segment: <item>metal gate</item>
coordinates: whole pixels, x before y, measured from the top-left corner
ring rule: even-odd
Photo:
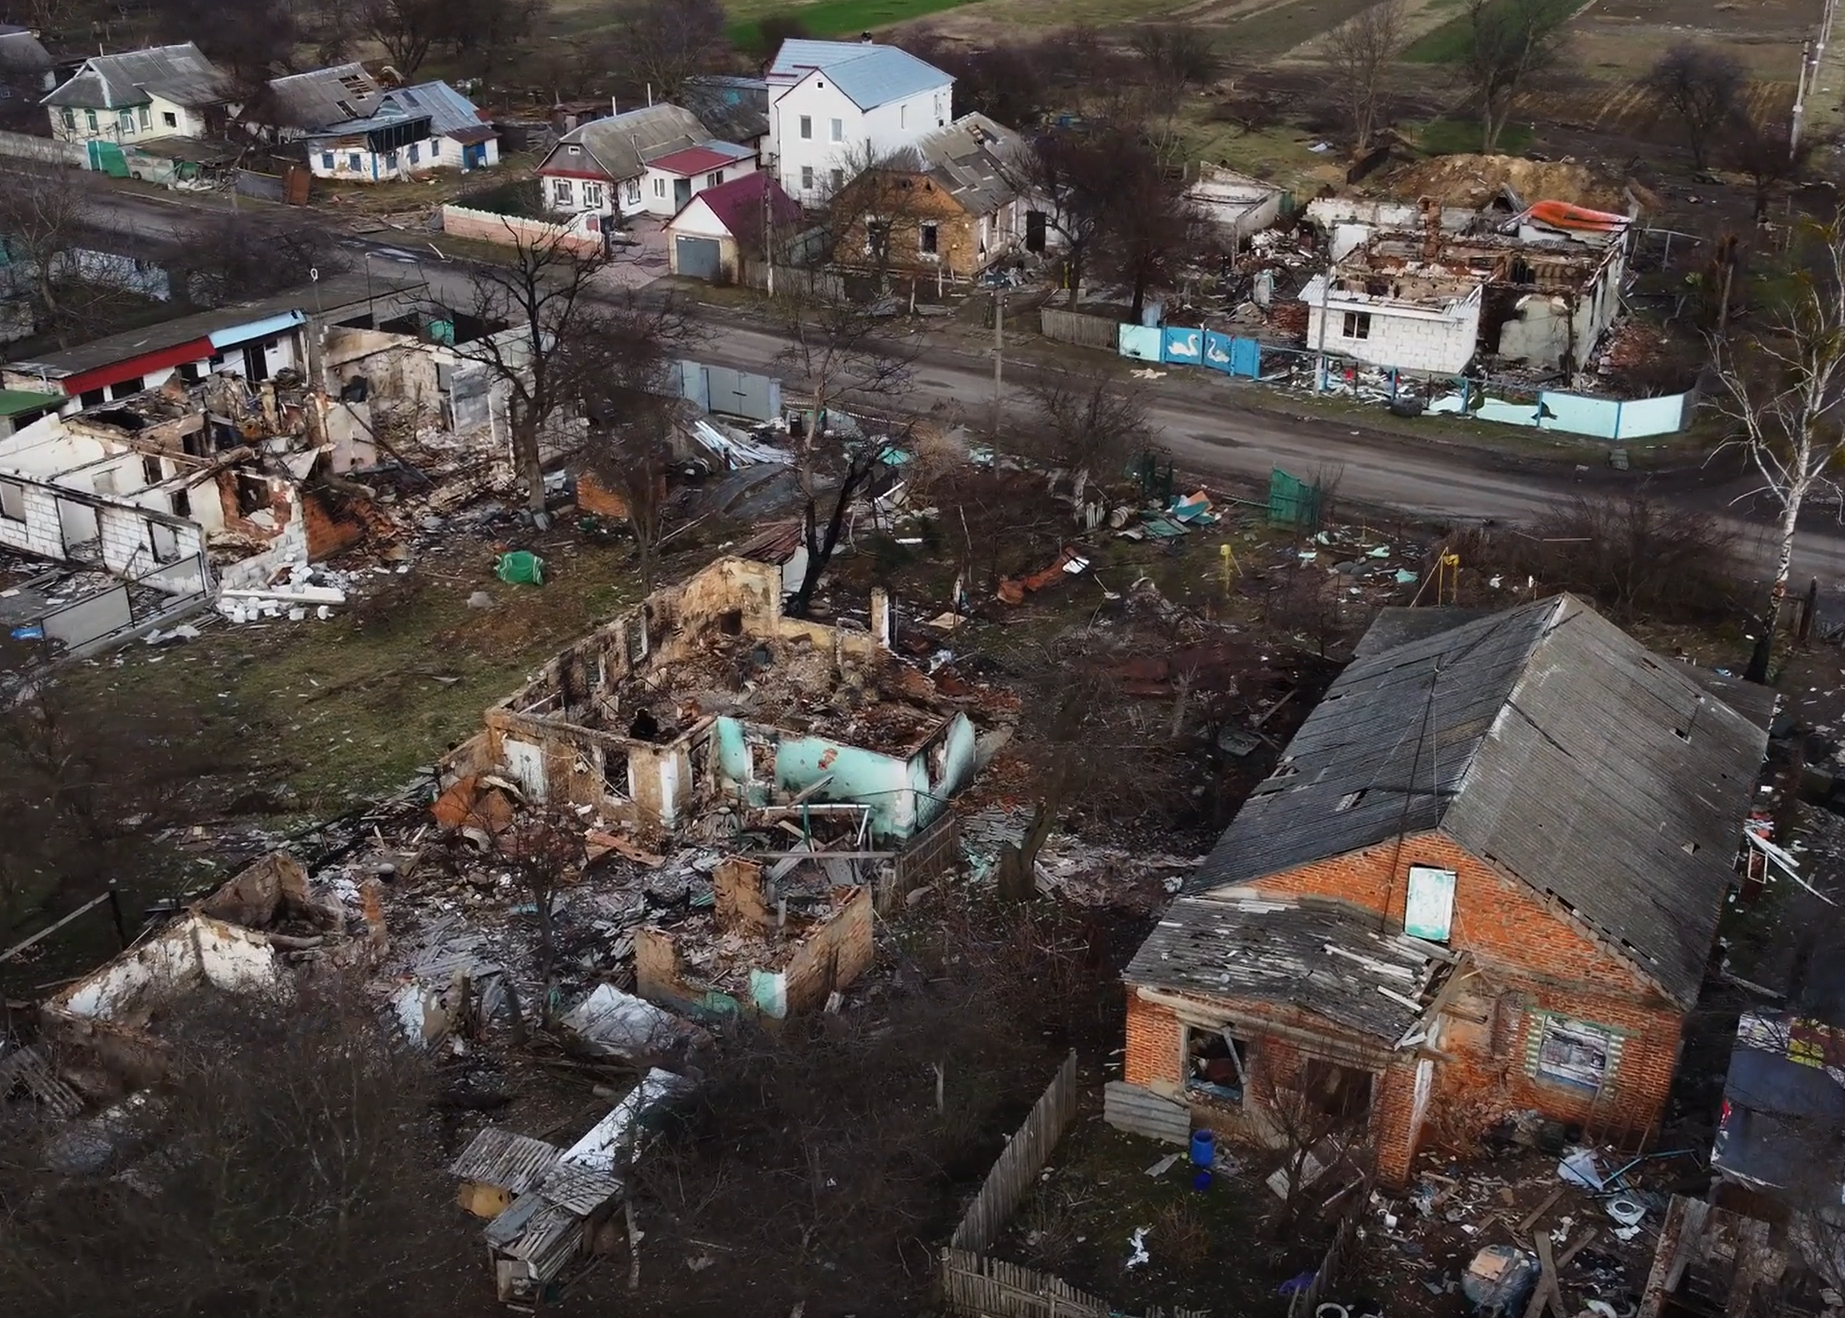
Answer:
[[[721,248],[718,240],[680,235],[675,237],[675,273],[682,276],[703,279],[713,279],[718,275],[721,262]]]

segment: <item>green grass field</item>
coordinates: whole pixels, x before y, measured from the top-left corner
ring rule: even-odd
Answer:
[[[731,41],[741,49],[759,49],[762,45],[761,21],[774,15],[798,22],[810,37],[821,38],[855,36],[862,32],[919,18],[958,6],[970,0],[821,0],[812,4],[788,6],[784,3],[759,7],[747,1],[727,6],[737,19],[727,28]]]
[[[1421,150],[1430,155],[1464,154],[1477,153],[1482,149],[1482,129],[1479,120],[1442,118],[1425,122],[1417,132],[1416,141]],[[1519,155],[1531,145],[1534,135],[1530,124],[1508,123],[1501,133],[1497,148],[1500,154]]]

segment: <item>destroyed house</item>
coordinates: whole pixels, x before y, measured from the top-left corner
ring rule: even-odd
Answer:
[[[1575,597],[1564,595],[1420,636],[1371,652],[1365,647],[1328,692],[1128,966],[1127,1083],[1190,1107],[1194,1120],[1257,1139],[1277,1139],[1274,1113],[1295,1096],[1351,1114],[1374,1149],[1381,1178],[1402,1184],[1436,1111],[1448,1127],[1528,1110],[1588,1128],[1592,1138],[1644,1139],[1659,1115],[1675,1068],[1682,1026],[1700,991],[1765,748],[1773,697],[1652,654]]]
[[[527,686],[485,712],[486,730],[450,754],[442,769],[445,785],[472,773],[495,772],[518,784],[528,799],[589,807],[609,822],[671,830],[704,811],[758,807],[788,801],[863,804],[868,842],[907,839],[931,822],[974,774],[974,729],[967,715],[926,675],[889,653],[889,602],[874,591],[867,631],[784,616],[781,567],[727,556],[677,586],[666,588],[557,656]]]
[[[1460,234],[1453,231],[1450,215],[1427,203],[1420,228],[1392,228],[1363,223],[1337,223],[1331,233],[1332,270],[1309,279],[1298,296],[1308,309],[1308,347],[1378,366],[1440,374],[1460,373],[1480,355],[1547,373],[1569,375],[1581,369],[1620,312],[1628,239],[1628,218],[1553,202],[1540,202],[1506,222],[1479,219]]]

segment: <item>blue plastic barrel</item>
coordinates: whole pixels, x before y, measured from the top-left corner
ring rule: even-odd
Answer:
[[[1196,1131],[1192,1134],[1190,1142],[1190,1160],[1195,1167],[1208,1169],[1214,1166],[1214,1135],[1211,1130],[1205,1129]]]

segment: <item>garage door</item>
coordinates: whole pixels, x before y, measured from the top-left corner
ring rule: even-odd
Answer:
[[[695,278],[710,279],[715,278],[719,271],[721,250],[719,242],[715,239],[681,236],[676,236],[676,270],[679,275]]]

